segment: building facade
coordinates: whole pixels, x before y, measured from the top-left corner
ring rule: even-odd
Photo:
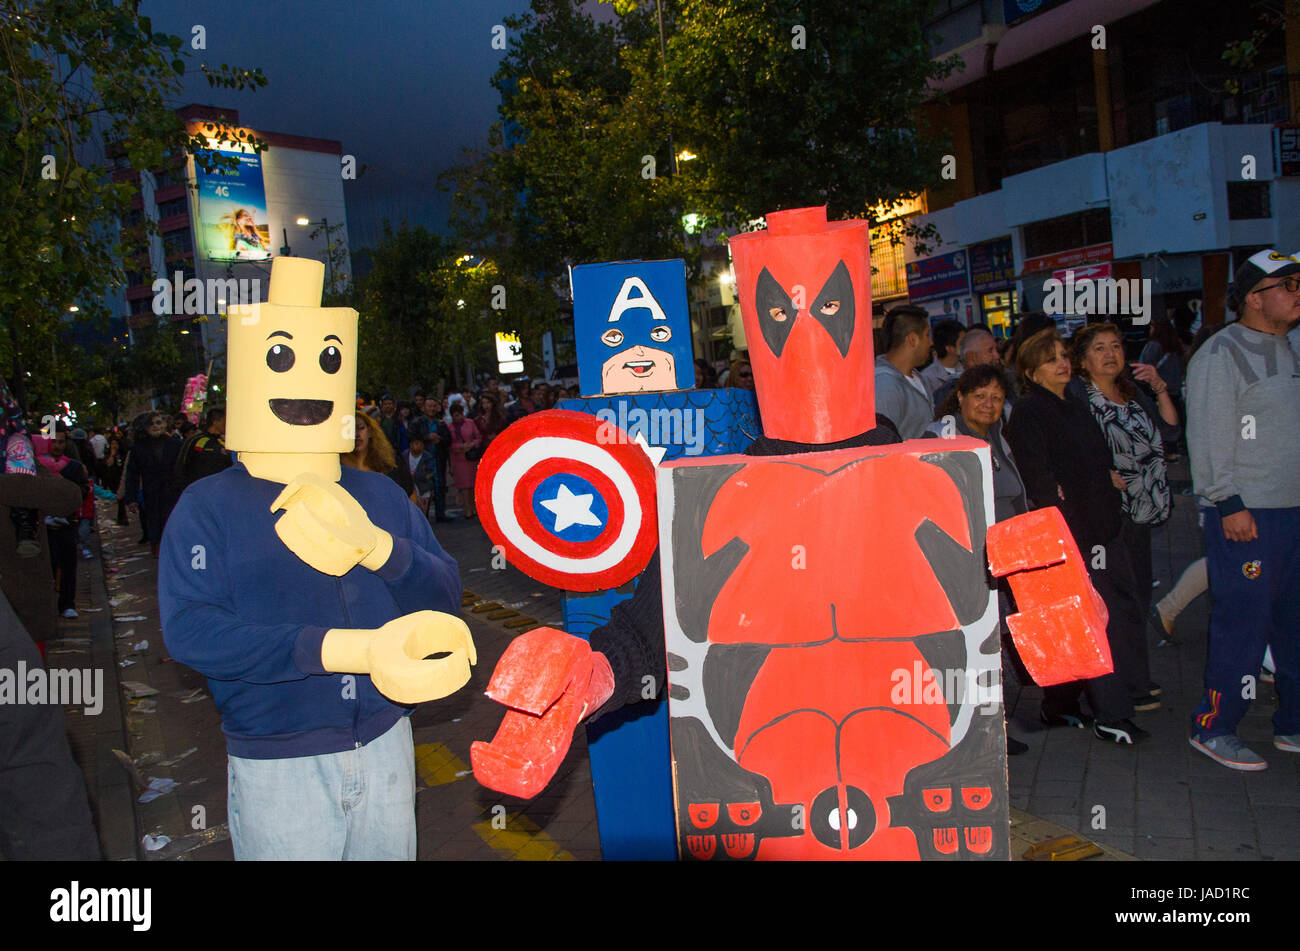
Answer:
[[[1225,291],[1236,263],[1263,247],[1300,249],[1300,90],[1300,41],[1287,45],[1281,21],[1266,27],[1252,60],[1231,69],[1222,55],[1228,43],[1249,39],[1261,25],[1256,8],[1196,0],[941,0],[928,27],[936,57],[957,56],[958,69],[937,86],[925,118],[951,135],[948,175],[926,195],[927,212],[912,219],[917,225],[934,224],[941,238],[922,258],[905,244],[908,297],[938,317],[954,316],[966,323],[982,321],[1008,335],[1016,312],[1043,307],[1070,323],[1083,317],[1049,296],[1050,280],[1101,278],[1144,281],[1148,318],[1164,318],[1183,308],[1211,323],[1223,321]],[[1300,22],[1289,33],[1300,38]]]
[[[327,288],[341,289],[350,283],[351,268],[343,187],[342,148],[338,141],[245,128],[268,146],[262,153],[209,139],[212,148],[238,157],[238,171],[224,174],[203,172],[188,155],[165,167],[143,171],[123,167],[114,173],[117,180],[138,182],[139,190],[131,214],[135,222],[145,215],[158,225],[146,251],[127,262],[126,325],[134,329],[156,320],[173,320],[187,342],[195,373],[223,364],[225,352],[225,312],[228,305],[266,300],[271,260],[276,254],[318,258],[327,264]],[[192,104],[177,111],[192,134],[207,135],[211,123],[223,117],[228,124],[238,126],[239,112]]]

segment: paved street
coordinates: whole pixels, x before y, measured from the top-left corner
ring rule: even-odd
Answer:
[[[1186,723],[1199,695],[1205,652],[1207,601],[1201,597],[1178,619],[1178,646],[1152,649],[1152,675],[1164,688],[1164,707],[1138,717],[1153,739],[1137,750],[1103,744],[1086,731],[1041,729],[1036,721],[1039,690],[1007,685],[1012,732],[1030,745],[1030,753],[1009,759],[1013,809],[1090,838],[1109,850],[1143,859],[1300,859],[1300,758],[1273,750],[1269,718],[1277,697],[1266,684],[1240,732],[1271,764],[1265,773],[1237,773],[1216,765],[1187,746]],[[102,559],[81,560],[80,619],[64,624],[64,642],[52,644],[52,664],[105,666],[108,700],[100,717],[69,716],[74,749],[85,771],[107,858],[227,860],[233,857],[225,825],[225,754],[217,713],[201,676],[168,658],[158,628],[155,567],[146,547],[136,544],[138,527],[118,528],[100,508]],[[477,523],[459,520],[435,526],[438,539],[459,562],[467,595],[465,613],[479,651],[471,685],[445,700],[421,706],[414,718],[418,775],[419,854],[422,859],[496,860],[599,859],[600,851],[585,744],[580,734],[557,778],[543,795],[528,804],[480,788],[469,772],[469,744],[492,737],[503,711],[481,694],[497,660],[514,635],[539,624],[560,625],[559,594],[531,581],[512,568],[493,569],[491,546]],[[1177,494],[1173,519],[1155,535],[1157,598],[1201,550],[1192,498]],[[136,801],[151,779],[179,783],[148,803]],[[170,837],[158,851],[145,852],[138,840],[147,834]],[[132,760],[132,779],[113,750]],[[1172,474],[1186,480],[1185,463]]]

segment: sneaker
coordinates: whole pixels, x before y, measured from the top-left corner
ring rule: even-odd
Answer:
[[[75,619],[79,617],[78,612],[73,608],[68,608],[63,611],[61,617],[69,619]]]
[[[1149,681],[1146,686],[1146,692],[1153,696],[1157,697],[1162,696],[1163,691],[1160,685],[1154,682]]]
[[[1174,631],[1174,625],[1166,621],[1156,605],[1152,605],[1148,617],[1148,624],[1156,637],[1158,646],[1167,646],[1175,642]]]
[[[17,554],[22,558],[31,558],[40,555],[40,548],[38,542],[31,540],[24,540],[19,542],[16,547]]]
[[[1072,727],[1082,729],[1089,725],[1091,719],[1076,708],[1072,711],[1057,713],[1051,713],[1040,709],[1040,721],[1048,727]]]
[[[1194,735],[1189,738],[1190,745],[1222,765],[1232,769],[1247,771],[1257,771],[1267,769],[1267,762],[1247,746],[1234,734],[1228,734],[1203,739]]]
[[[1135,745],[1142,742],[1151,735],[1128,719],[1116,721],[1095,721],[1093,728],[1094,735],[1100,739],[1119,744]]]
[[[1274,738],[1274,745],[1277,749],[1285,752],[1300,753],[1300,734],[1293,734],[1289,735],[1276,735]]]
[[[1132,701],[1134,710],[1138,712],[1148,712],[1154,710],[1159,709],[1161,705],[1161,701],[1158,695],[1152,691],[1148,691],[1147,693],[1133,698]]]

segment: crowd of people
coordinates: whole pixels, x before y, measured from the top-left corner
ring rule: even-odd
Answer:
[[[999,342],[987,326],[945,321],[933,325],[925,309],[905,304],[888,312],[878,333],[875,390],[878,415],[903,438],[969,436],[990,444],[996,520],[1048,505],[1061,509],[1109,615],[1107,630],[1115,670],[1104,677],[1046,688],[1039,716],[1045,725],[1091,729],[1102,740],[1131,746],[1149,738],[1133,715],[1159,708],[1163,689],[1150,678],[1149,643],[1173,643],[1177,613],[1208,587],[1213,595],[1205,694],[1190,724],[1190,745],[1226,767],[1242,770],[1266,769],[1267,763],[1235,735],[1258,677],[1277,683],[1281,702],[1274,720],[1275,747],[1300,753],[1300,688],[1296,670],[1300,619],[1300,420],[1292,381],[1300,378],[1300,263],[1261,252],[1238,269],[1231,301],[1239,320],[1202,329],[1194,337],[1184,319],[1154,321],[1136,360],[1130,360],[1121,327],[1103,320],[1087,323],[1064,340],[1053,319],[1040,311],[1023,314],[1012,338]],[[1167,467],[1187,447],[1209,555],[1190,564],[1168,596],[1153,606],[1152,531],[1170,518],[1173,501]],[[1030,683],[1008,639],[1009,653],[1022,683]],[[1001,591],[1002,615],[1015,611],[1009,592]],[[1009,736],[1009,752],[1024,752],[1026,746]]]
[[[579,397],[579,387],[518,379],[506,390],[497,378],[491,376],[480,391],[470,388],[450,392],[443,399],[416,391],[410,401],[399,401],[387,393],[376,399],[360,396],[355,450],[342,458],[345,465],[389,475],[398,482],[421,510],[436,522],[450,522],[449,512],[458,512],[464,519],[475,519],[474,486],[479,461],[493,440],[512,423],[531,413],[554,408],[560,400]],[[448,509],[448,496],[452,489],[457,508]]]

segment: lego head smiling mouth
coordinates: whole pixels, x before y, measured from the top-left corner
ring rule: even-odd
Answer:
[[[291,398],[270,398],[267,404],[277,419],[294,426],[316,426],[330,419],[334,410],[334,401],[325,399]],[[276,342],[267,350],[266,363],[273,372],[286,373],[292,368],[297,358],[295,352],[288,344]],[[340,337],[330,334],[323,339],[324,347],[319,355],[318,361],[322,370],[328,374],[338,373],[341,364],[341,356],[338,346],[330,343],[341,344]],[[285,331],[274,331],[267,339],[282,337],[291,341],[293,336]]]

